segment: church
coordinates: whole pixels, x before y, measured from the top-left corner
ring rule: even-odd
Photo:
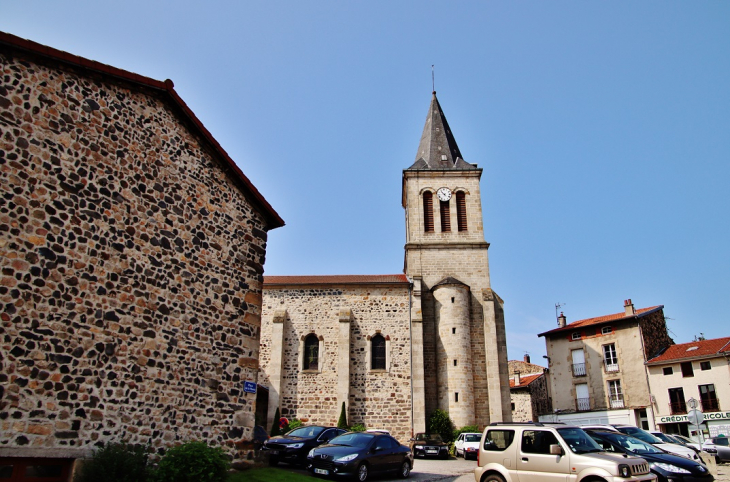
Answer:
[[[426,429],[428,417],[436,409],[446,410],[457,428],[469,425],[483,426],[496,421],[511,421],[510,397],[503,301],[491,288],[488,258],[489,243],[485,241],[480,190],[481,168],[464,160],[434,91],[414,163],[402,171],[402,206],[405,210],[406,232],[404,273],[388,275],[264,276],[258,379],[260,392],[269,396],[258,398],[259,423],[272,424],[278,408],[282,417],[296,418],[310,424],[336,425],[344,402],[348,423],[363,424],[369,429],[386,429],[402,442]]]

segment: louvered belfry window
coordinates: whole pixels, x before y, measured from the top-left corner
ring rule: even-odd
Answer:
[[[461,232],[467,231],[467,219],[465,197],[465,193],[460,191],[456,193],[457,213],[458,231]]]
[[[371,362],[371,368],[374,370],[382,369],[382,370],[386,369],[386,340],[382,335],[378,334],[373,336],[371,340],[372,355]]]
[[[451,232],[450,215],[450,205],[449,201],[440,201],[441,232]]]
[[[433,207],[432,202],[433,194],[429,191],[423,193],[424,220],[424,228],[425,232],[433,232],[434,230]]]

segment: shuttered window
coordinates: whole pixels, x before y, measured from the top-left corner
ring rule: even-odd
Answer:
[[[440,207],[441,229],[442,232],[451,232],[450,215],[450,205],[449,201],[440,201]]]
[[[386,340],[382,335],[378,334],[373,336],[371,340],[372,355],[371,362],[371,369],[376,370],[380,369],[382,370],[386,369]]]
[[[457,215],[458,231],[461,232],[467,231],[467,219],[465,197],[465,193],[460,191],[456,193]]]
[[[433,207],[432,202],[433,194],[429,191],[423,192],[424,223],[424,228],[425,232],[433,232],[434,230]]]

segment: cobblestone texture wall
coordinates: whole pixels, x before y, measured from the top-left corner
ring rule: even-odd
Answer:
[[[0,57],[0,319],[0,447],[87,448],[107,440],[149,444],[157,448],[193,439],[228,445],[252,433],[254,396],[242,392],[243,380],[256,380],[260,322],[261,287],[266,241],[265,223],[208,150],[179,120],[166,103],[154,95],[68,69],[34,63],[3,53]]]
[[[271,341],[273,310],[286,310],[288,314],[284,327],[285,346],[283,351],[282,390],[280,401],[281,415],[290,418],[297,418],[309,424],[337,425],[341,408],[337,401],[339,308],[352,309],[353,319],[350,323],[350,382],[348,424],[364,423],[368,428],[385,428],[401,442],[407,442],[411,435],[411,395],[409,293],[407,285],[389,287],[346,285],[340,285],[332,288],[294,287],[265,288],[264,293],[260,359],[261,371],[258,382],[267,387],[267,368],[271,361]],[[379,332],[390,340],[390,366],[385,370],[368,370],[367,356],[369,357],[367,338]],[[302,348],[302,338],[313,332],[323,339],[319,372],[302,371],[299,366],[299,352]]]
[[[667,328],[663,310],[658,311],[650,314],[640,320],[640,326],[642,335],[644,342],[644,355],[646,360],[653,358],[663,349],[674,344],[674,340],[669,335]]]

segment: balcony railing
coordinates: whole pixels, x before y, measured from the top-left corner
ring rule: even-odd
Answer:
[[[577,400],[576,398],[577,406],[577,410],[580,411],[589,411],[590,409],[590,399],[588,398],[578,398]]]
[[[719,400],[716,398],[711,398],[707,399],[701,399],[702,412],[716,412],[720,411],[719,404]]]
[[[573,369],[573,376],[576,377],[582,376],[586,376],[586,372],[585,363],[578,363],[572,365]]]
[[[670,410],[670,414],[672,415],[685,414],[687,413],[686,403],[683,401],[679,402],[670,402],[669,404]]]
[[[613,394],[615,395],[611,395],[609,400],[610,408],[614,409],[619,408],[624,408],[624,402],[623,395],[621,394]]]
[[[618,372],[619,368],[618,361],[613,360],[615,361],[604,360],[604,364],[605,372],[609,373]]]

